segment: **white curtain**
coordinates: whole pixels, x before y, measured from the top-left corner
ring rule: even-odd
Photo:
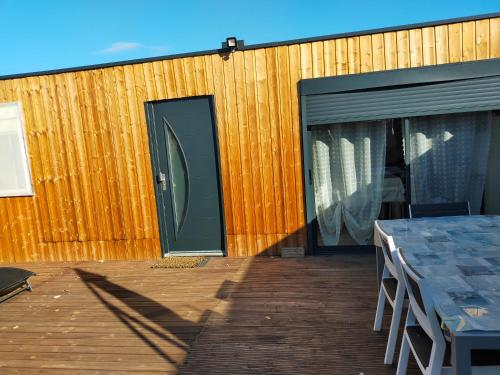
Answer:
[[[491,133],[490,113],[486,112],[469,113],[419,117],[408,119],[407,134],[408,148],[406,152],[406,157],[410,164],[411,190],[411,202],[417,204],[459,202],[464,201],[470,201],[471,213],[478,214],[480,210],[484,188]]]
[[[336,124],[312,130],[313,178],[315,197],[315,206],[321,239],[324,245],[332,246],[338,244],[343,220],[351,237],[359,244],[368,244],[372,242],[373,224],[378,217],[381,205],[385,166],[386,132],[385,122],[381,121],[374,122],[362,122],[350,124]]]

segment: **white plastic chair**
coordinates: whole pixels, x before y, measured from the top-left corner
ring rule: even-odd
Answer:
[[[424,375],[452,374],[452,368],[450,362],[450,343],[446,341],[435,311],[432,299],[421,276],[407,263],[400,249],[396,249],[396,253],[401,267],[402,275],[410,301],[396,375],[406,375],[410,349],[413,354],[420,369]],[[500,366],[494,366],[500,364],[500,359],[497,353],[485,351],[477,351],[472,356],[472,368],[471,374],[480,374],[485,375],[500,374]],[[477,366],[480,362],[481,366]]]
[[[396,248],[392,237],[385,234],[380,227],[378,221],[375,221],[375,236],[378,236],[375,243],[379,243],[383,252],[385,262],[382,274],[382,279],[380,285],[377,308],[374,325],[374,331],[380,331],[381,329],[386,301],[388,301],[393,310],[390,327],[389,334],[384,361],[385,364],[392,364],[394,359],[394,355],[398,334],[399,327],[405,296],[405,288],[401,276],[401,272],[396,253]]]

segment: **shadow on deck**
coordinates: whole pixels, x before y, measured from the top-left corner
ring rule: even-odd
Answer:
[[[183,270],[149,269],[150,262],[123,262],[29,265],[40,277],[34,280],[34,293],[24,294],[0,306],[0,370],[1,374],[20,373],[74,374],[153,373],[214,374],[266,373],[289,374],[394,374],[396,368],[383,365],[389,316],[385,321],[383,333],[372,332],[377,293],[374,254],[354,253],[300,259],[260,258],[214,258],[204,268]]]

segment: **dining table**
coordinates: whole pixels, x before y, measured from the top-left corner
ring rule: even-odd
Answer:
[[[471,351],[476,349],[489,350],[500,350],[500,216],[492,215],[473,215],[389,220],[379,220],[381,230],[393,237],[396,247],[400,248],[407,261],[424,279],[432,297],[436,312],[441,319],[444,328],[449,332],[451,339],[451,354],[453,374],[471,374]]]

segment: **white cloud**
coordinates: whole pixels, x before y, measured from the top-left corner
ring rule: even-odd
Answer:
[[[98,53],[107,54],[112,53],[123,52],[121,51],[132,50],[137,49],[143,47],[143,45],[139,43],[133,42],[114,42],[116,43],[112,43],[109,47],[98,51]]]
[[[95,53],[102,54],[111,54],[140,49],[144,49],[149,50],[155,52],[164,52],[167,48],[163,46],[147,46],[140,43],[134,42],[115,42],[108,47],[104,49],[98,51]]]
[[[151,51],[161,53],[159,52],[164,52],[166,51],[166,47],[164,46],[150,46],[148,47],[144,47],[150,49]]]

